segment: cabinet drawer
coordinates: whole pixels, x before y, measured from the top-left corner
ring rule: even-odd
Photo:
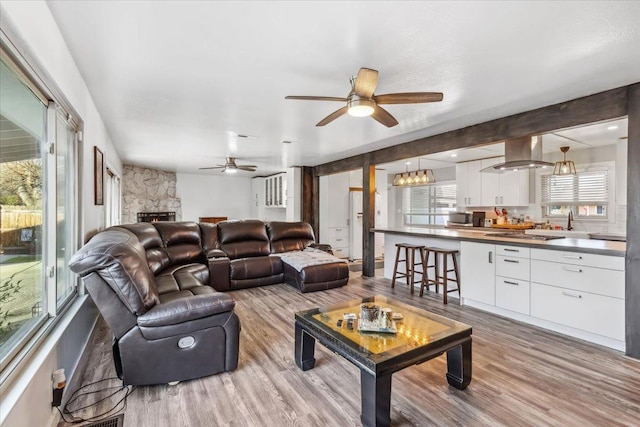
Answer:
[[[530,257],[530,248],[520,247],[514,246],[496,245],[496,255],[502,255],[511,257],[528,258]]]
[[[624,318],[625,308],[624,300],[620,299],[562,288],[535,283],[531,283],[531,315],[535,317],[615,339],[621,341],[625,341],[625,322]]]
[[[332,237],[331,239],[330,237],[326,243],[330,244],[333,247],[348,247],[350,242],[350,241],[349,237]]]
[[[506,277],[519,279],[529,281],[530,277],[530,260],[527,258],[519,258],[508,256],[496,256],[496,275]]]
[[[349,236],[349,228],[347,227],[331,227],[328,229],[329,233],[329,238],[335,238],[344,237],[348,238]]]
[[[496,306],[509,310],[528,315],[530,314],[530,283],[527,281],[504,277],[496,276]]]
[[[625,267],[625,261],[624,257],[574,252],[547,250],[533,248],[531,251],[531,259],[533,259],[577,265],[581,265],[595,267],[624,271]]]
[[[334,253],[335,256],[339,258],[348,258],[349,256],[349,251],[348,247],[333,247],[332,249]]]
[[[531,281],[534,282],[562,287],[578,291],[590,292],[590,293],[624,299],[625,293],[625,275],[624,271],[612,270],[552,262],[536,260],[531,260]]]

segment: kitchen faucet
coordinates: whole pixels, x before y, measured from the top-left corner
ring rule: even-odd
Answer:
[[[570,231],[574,228],[572,226],[573,214],[571,210],[570,210],[568,214],[568,218],[567,227],[566,229]]]

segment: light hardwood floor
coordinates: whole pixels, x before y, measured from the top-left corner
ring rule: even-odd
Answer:
[[[444,355],[425,363],[408,368],[393,375],[391,420],[395,426],[640,426],[640,362],[615,351],[467,307],[459,307],[454,297],[446,307],[432,292],[420,299],[417,293],[412,296],[405,285],[398,285],[393,291],[380,270],[377,278],[362,278],[359,272],[353,272],[348,286],[330,291],[302,294],[285,284],[231,292],[242,324],[239,367],[234,371],[169,386],[138,387],[128,398],[124,421],[125,426],[175,427],[224,426],[360,426],[360,373],[354,365],[316,344],[316,367],[306,372],[299,370],[294,362],[294,312],[309,308],[377,294],[386,295],[473,326],[473,379],[468,388],[462,391],[449,387],[445,378],[446,360]],[[114,375],[111,351],[111,335],[102,320],[89,348],[88,362],[82,384]]]

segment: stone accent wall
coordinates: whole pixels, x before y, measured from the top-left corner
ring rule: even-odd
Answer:
[[[176,173],[172,172],[157,170],[133,165],[123,165],[123,203],[122,222],[124,224],[137,222],[137,212],[151,212],[176,211],[176,221],[182,220],[182,212],[181,199],[176,197]]]

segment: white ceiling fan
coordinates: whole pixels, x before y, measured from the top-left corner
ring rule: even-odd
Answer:
[[[237,173],[238,170],[253,172],[256,170],[257,166],[255,165],[238,165],[236,162],[237,159],[234,157],[227,157],[224,165],[220,165],[209,167],[203,167],[198,169],[203,170],[221,169],[221,172],[230,174]]]

